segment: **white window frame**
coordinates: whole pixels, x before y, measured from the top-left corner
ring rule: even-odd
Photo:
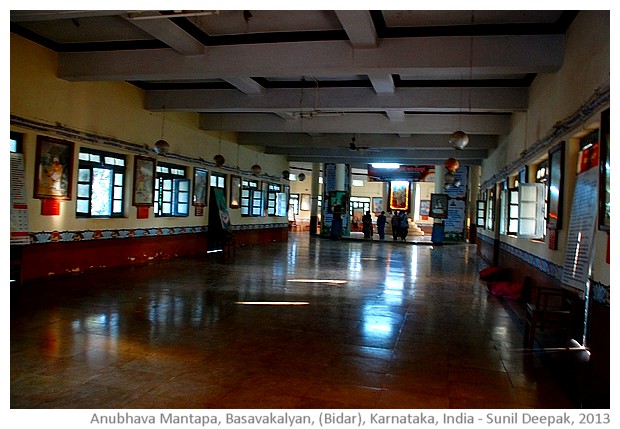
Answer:
[[[263,215],[263,209],[264,203],[263,196],[264,194],[260,182],[246,179],[242,179],[241,196],[241,202],[240,206],[241,210],[241,216],[246,217],[259,217]]]
[[[155,217],[185,217],[189,216],[189,207],[191,203],[190,188],[190,180],[185,177],[186,171],[186,167],[163,163],[156,166],[157,175],[155,185],[155,190],[154,213]]]
[[[544,237],[545,217],[545,185],[538,183],[528,183],[519,185],[519,222],[517,236],[521,238],[540,239]]]
[[[501,207],[500,230],[502,234],[515,236],[518,235],[519,213],[519,188],[515,187],[502,190],[501,197]]]
[[[76,205],[76,218],[119,218],[124,217],[125,201],[126,159],[124,155],[111,152],[87,148],[81,148],[78,158],[78,171]],[[111,172],[111,179],[109,193],[109,201],[110,213],[101,215],[92,213],[94,199],[102,197],[93,193],[93,181],[95,180],[94,169],[107,170]],[[87,180],[82,180],[82,170],[88,170],[88,176]],[[88,204],[88,211],[80,211],[80,206],[84,204]]]
[[[480,228],[485,228],[486,212],[486,201],[484,200],[477,200],[476,226]]]

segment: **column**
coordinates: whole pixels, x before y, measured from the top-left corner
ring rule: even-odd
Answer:
[[[312,167],[311,200],[310,228],[310,236],[317,236],[318,216],[318,209],[319,189],[320,185],[319,181],[320,175],[320,163],[313,163]]]
[[[336,164],[335,169],[336,167],[336,177],[335,190],[338,191],[346,191],[345,183],[346,171],[345,164]]]
[[[444,165],[435,165],[435,194],[443,194],[445,184],[444,179],[445,173],[445,169]],[[444,224],[443,219],[434,218],[432,233],[432,238],[431,238],[433,242],[441,243],[443,241],[444,233]]]
[[[480,166],[472,166],[468,167],[470,172],[469,177],[469,214],[468,223],[469,233],[468,235],[470,244],[476,243],[477,239],[477,227],[476,223],[477,213],[477,205],[478,193],[480,185]]]

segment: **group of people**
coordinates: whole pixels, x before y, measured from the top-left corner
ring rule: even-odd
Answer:
[[[408,234],[409,226],[409,219],[406,211],[395,211],[391,219],[391,223],[393,240],[396,241],[400,238],[403,241],[405,241]]]
[[[408,216],[406,211],[395,211],[391,219],[391,223],[393,239],[395,242],[400,238],[404,242],[407,236],[409,227]],[[370,211],[366,211],[365,215],[362,218],[362,230],[364,234],[364,238],[372,238],[373,232],[372,218]],[[383,240],[385,237],[385,226],[388,221],[384,210],[377,218],[377,231],[380,239]]]

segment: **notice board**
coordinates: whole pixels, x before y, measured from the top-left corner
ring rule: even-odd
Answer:
[[[576,289],[584,293],[588,279],[597,221],[598,197],[598,184],[599,172],[597,168],[590,168],[577,176],[573,198],[566,248],[566,253],[562,276],[562,284]]]
[[[16,244],[29,244],[28,208],[27,204],[25,178],[24,159],[23,154],[19,153],[10,153],[10,172],[11,176],[10,189],[11,204],[10,223],[10,241],[11,245]]]

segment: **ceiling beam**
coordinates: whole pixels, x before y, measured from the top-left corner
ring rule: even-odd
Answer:
[[[427,112],[492,112],[525,111],[528,105],[528,88],[508,87],[455,88],[451,87],[413,88],[400,88],[392,95],[378,95],[370,88],[322,88],[314,94],[306,94],[303,98],[301,89],[279,88],[267,89],[261,88],[260,96],[250,96],[234,89],[210,89],[146,90],[145,108],[149,110],[160,110],[164,104],[168,110],[199,112],[269,112],[292,113],[320,111],[339,112],[363,112],[374,111],[387,113],[388,111]],[[401,119],[396,116],[392,120]]]
[[[352,46],[355,48],[374,48],[378,46],[379,42],[374,24],[370,12],[365,10],[343,10],[339,11],[335,11],[335,13],[348,36]]]
[[[410,114],[406,115],[405,120],[399,122],[391,121],[383,114],[365,114],[361,113],[334,117],[316,117],[309,119],[284,120],[276,115],[268,114],[200,114],[199,127],[204,130],[218,130],[236,132],[274,132],[297,133],[348,133],[352,135],[356,133],[385,134],[440,134],[449,135],[458,128],[470,134],[504,135],[510,133],[511,119],[510,115]]]
[[[358,152],[360,153],[337,157],[337,156],[329,158],[324,157],[320,154],[306,156],[300,155],[291,155],[287,157],[289,162],[295,162],[322,163],[327,162],[334,163],[347,164],[359,166],[376,162],[391,162],[410,165],[443,165],[448,156],[435,158],[419,158],[414,155],[408,157],[401,156],[390,158],[371,152]],[[482,165],[482,159],[470,159],[462,160],[458,159],[461,165]]]
[[[243,133],[238,133],[238,143],[242,145],[280,147],[302,147],[329,148],[347,146],[353,137],[357,138],[355,144],[360,147],[399,148],[404,149],[419,148],[434,149],[451,147],[448,139],[450,134],[421,134],[402,137],[391,134],[326,134],[314,136],[296,133]],[[493,149],[497,147],[497,136],[491,135],[470,135],[470,140],[467,149]]]
[[[260,84],[250,77],[245,76],[243,77],[229,77],[224,80],[236,87],[240,91],[247,95],[259,95],[264,92],[264,88]]]
[[[185,56],[172,49],[152,49],[128,51],[66,52],[59,54],[58,77],[69,81],[100,81],[121,80],[132,81],[216,79],[231,76],[331,76],[372,75],[376,73],[401,74],[421,78],[431,78],[435,76],[451,76],[458,78],[483,72],[501,74],[555,72],[562,66],[564,37],[560,35],[507,35],[503,36],[476,36],[470,37],[404,38],[386,39],[375,49],[354,49],[348,41],[295,42],[291,43],[211,46],[203,55]],[[470,52],[471,44],[475,49]]]
[[[160,40],[180,54],[190,56],[204,54],[205,46],[178,26],[172,21],[168,19],[133,19],[128,15],[122,15],[126,19],[131,23],[155,38]]]
[[[395,159],[399,158],[408,159],[412,158],[419,159],[446,159],[450,157],[458,157],[459,160],[480,159],[486,158],[488,154],[486,149],[481,149],[457,150],[453,148],[439,149],[380,149],[354,150],[348,149],[346,144],[344,147],[328,148],[322,148],[320,153],[321,157],[327,159],[335,157],[350,157],[354,158],[359,157],[380,157],[390,159]],[[316,149],[307,147],[291,148],[265,147],[265,153],[269,154],[295,156],[303,156],[307,157],[316,155]]]

